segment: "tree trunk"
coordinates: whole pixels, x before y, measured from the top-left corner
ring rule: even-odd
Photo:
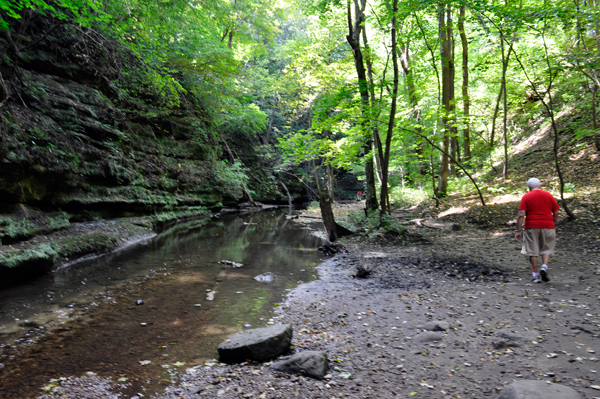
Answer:
[[[279,180],[279,182],[283,189],[288,199],[288,205],[291,210],[292,207],[292,198],[287,187],[283,182],[282,180]]]
[[[374,156],[374,163],[376,176],[380,184],[381,184],[382,180],[382,176],[381,161],[380,163],[381,157],[379,156]],[[373,145],[373,149],[374,154],[377,154],[382,151],[378,148],[378,146],[375,140],[374,139]]]
[[[232,49],[233,37],[233,29],[230,29],[228,33],[228,48],[231,49]]]
[[[381,163],[383,158],[383,154],[380,136],[378,126],[377,116],[373,115],[369,118],[372,132],[373,156],[374,165],[377,178],[381,185],[382,177]],[[365,62],[366,60],[367,73],[369,88],[369,94],[371,110],[375,110],[377,107],[377,103],[375,95],[375,87],[373,75],[373,69],[371,57],[371,51],[368,44],[368,40],[365,29],[362,29],[362,35],[364,46],[366,53]]]
[[[335,202],[334,193],[334,182],[333,167],[328,163],[326,167],[327,172],[327,176],[328,194],[331,204]]]
[[[450,70],[450,40],[447,36],[446,17],[446,3],[441,1],[438,5],[438,19],[440,42],[440,49],[442,72],[442,127],[441,131],[442,135],[442,149],[440,157],[440,168],[437,192],[440,197],[446,196],[449,168],[449,160],[448,155],[450,134],[451,134],[449,117],[450,103],[450,79],[451,75]]]
[[[446,20],[446,26],[447,32],[446,37],[449,42],[449,53],[450,57],[448,61],[449,77],[449,102],[448,107],[450,128],[449,126],[450,136],[450,154],[454,159],[458,159],[458,138],[456,118],[455,107],[455,64],[454,53],[455,51],[453,31],[453,24],[450,4],[447,5]],[[456,165],[452,161],[450,164],[450,173],[452,176],[456,176]]]
[[[411,112],[410,114],[411,118],[416,120],[419,119],[418,106],[418,99],[414,80],[414,76],[412,71],[410,57],[409,48],[409,44],[401,43],[401,52],[400,59],[407,90],[408,94],[409,102],[411,108]]]
[[[382,179],[380,199],[381,205],[381,214],[390,213],[388,185],[388,181],[390,154],[391,144],[395,121],[395,116],[397,104],[397,100],[399,77],[399,73],[397,51],[396,44],[397,46],[396,17],[398,9],[398,0],[394,0],[391,33],[391,46],[393,66],[393,82],[392,99],[388,124],[384,156],[382,162]]]
[[[320,207],[323,224],[327,234],[327,238],[329,242],[333,243],[338,239],[337,228],[332,209],[331,204],[327,195],[321,194],[320,197]]]
[[[507,70],[509,63],[511,54],[513,51],[513,46],[517,36],[513,36],[509,46],[508,51],[505,56],[504,46],[505,44],[503,39],[501,46],[502,50],[502,65],[501,86],[500,91],[497,98],[492,124],[492,129],[490,139],[490,151],[494,145],[494,141],[496,121],[497,115],[499,111],[500,101],[502,100],[506,101],[506,76]],[[504,33],[500,32],[501,37],[504,38]],[[507,109],[505,110],[504,118],[506,116]]]
[[[489,147],[490,151],[493,149],[495,137],[495,130],[497,117],[499,110],[500,105],[500,101],[501,101],[504,88],[503,84],[502,86],[501,84],[500,90],[498,94],[495,107],[494,112],[492,119],[492,125],[490,134]]]
[[[503,179],[508,179],[508,154],[507,119],[507,93],[506,76],[506,72],[508,65],[508,57],[505,57],[505,48],[504,41],[505,40],[501,39],[501,45],[503,64],[503,69],[502,80],[501,84],[503,93],[503,148],[504,152],[503,161]]]
[[[274,96],[274,102],[270,117],[269,116],[269,121],[266,133],[266,143],[264,144],[268,144],[270,142],[275,116],[276,106],[278,102],[277,98],[278,97]]]
[[[469,75],[468,62],[469,58],[467,37],[465,32],[464,23],[466,10],[466,6],[462,5],[460,8],[460,14],[458,22],[458,28],[460,33],[462,48],[462,63],[463,81],[462,86],[463,108],[463,115],[464,119],[463,126],[463,157],[464,161],[468,161],[471,157],[470,130],[470,101],[468,89],[469,87]]]
[[[430,161],[431,175],[432,185],[433,197],[435,201],[436,205],[436,208],[440,206],[435,179],[435,173],[434,156],[433,158],[434,151],[434,147],[432,146],[430,153]]]
[[[597,106],[596,102],[598,87],[598,85],[594,82],[592,82],[592,97],[591,101],[592,109],[592,113],[593,129],[597,129],[598,128],[597,117],[596,112],[597,114],[596,107]]]
[[[418,99],[414,76],[411,65],[410,51],[409,42],[404,43],[399,36],[397,46],[399,45],[401,49],[401,53],[399,56],[408,95],[411,110],[410,113],[410,118],[414,120],[415,124],[415,130],[421,133],[422,129],[418,124],[420,120],[420,115],[418,105]],[[422,156],[425,153],[424,142],[420,137],[416,137],[417,144],[416,153]],[[422,163],[421,172],[424,176],[427,172],[427,165]]]
[[[366,0],[354,0],[355,17],[354,24],[352,19],[351,2],[347,0],[347,17],[349,34],[346,37],[348,42],[351,47],[354,59],[355,67],[358,77],[359,91],[361,96],[363,120],[362,127],[366,139],[363,148],[362,156],[366,158],[365,166],[366,182],[366,210],[378,210],[378,205],[376,195],[373,159],[369,156],[373,143],[372,135],[368,130],[364,119],[368,117],[369,98],[368,85],[362,52],[360,48],[360,35],[365,23],[364,10],[366,6]]]

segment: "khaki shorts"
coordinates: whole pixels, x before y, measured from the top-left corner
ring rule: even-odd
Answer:
[[[537,229],[525,229],[523,236],[522,254],[529,256],[552,255],[554,251],[555,241],[555,229]]]

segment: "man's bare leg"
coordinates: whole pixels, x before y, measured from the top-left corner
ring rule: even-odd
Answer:
[[[543,264],[540,271],[540,275],[542,279],[542,281],[546,282],[550,281],[548,273],[548,264],[550,260],[550,255],[544,254],[543,253],[542,258]]]
[[[542,256],[542,260],[543,264],[548,265],[550,260],[550,255],[544,254]]]
[[[533,273],[538,273],[537,258],[537,256],[530,256],[530,262],[531,268]]]

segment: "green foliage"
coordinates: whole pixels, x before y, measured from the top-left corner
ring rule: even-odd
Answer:
[[[255,135],[261,132],[265,129],[267,122],[267,116],[257,105],[252,103],[243,105],[238,103],[229,108],[229,112],[225,115],[222,116],[220,123],[220,130],[227,132],[242,132],[246,135]]]
[[[245,168],[238,159],[235,162],[231,163],[227,161],[218,161],[215,166],[216,177],[222,185],[224,190],[224,194],[236,200],[241,198],[244,194],[244,185],[248,183],[248,178]]]
[[[398,185],[394,186],[390,191],[390,201],[392,205],[396,207],[399,206],[408,205],[423,202],[432,197],[432,191],[430,186],[427,190],[423,187],[429,182],[421,182],[418,184],[404,186]]]
[[[307,209],[310,210],[316,210],[320,209],[320,205],[318,201],[311,201],[308,206]]]
[[[49,15],[60,20],[69,20],[87,26],[96,21],[104,19],[105,15],[93,0],[61,0],[58,4],[54,2],[47,2],[43,0],[0,0],[0,11],[4,12],[6,19],[4,19],[0,13],[0,30],[4,30],[9,29],[11,19],[17,20],[22,19],[25,12],[32,10],[43,15]]]
[[[363,211],[350,214],[348,218],[344,219],[349,226],[345,226],[352,231],[359,232],[366,235],[370,239],[385,235],[399,235],[406,229],[395,219],[391,215],[380,214],[376,212],[370,212],[366,217]]]
[[[173,114],[191,115],[196,121],[188,124],[186,151],[193,153],[196,160],[215,162],[219,183],[231,198],[241,198],[244,184],[252,183],[269,193],[276,181],[268,171],[277,170],[298,174],[297,167],[314,164],[318,176],[321,168],[329,165],[362,174],[363,163],[372,157],[374,151],[364,158],[366,139],[376,130],[384,142],[391,105],[390,2],[369,2],[364,23],[370,44],[360,43],[372,66],[371,97],[366,105],[360,97],[355,65],[346,37],[348,33],[346,3],[335,0],[303,0],[285,3],[250,0],[230,2],[225,0],[150,2],[143,0],[65,0],[60,2],[0,0],[0,29],[14,29],[33,10],[68,24],[74,32],[99,43],[118,42],[120,46],[106,45],[106,57],[117,60],[119,65],[106,75],[119,107],[154,124]],[[462,47],[455,43],[456,79],[455,117],[461,147],[463,130],[468,124],[471,132],[471,160],[460,160],[470,167],[488,169],[505,158],[502,146],[502,105],[498,103],[503,58],[513,44],[507,70],[508,148],[529,135],[533,129],[549,123],[539,95],[547,101],[552,93],[557,114],[570,115],[562,121],[567,143],[590,138],[597,131],[591,125],[592,92],[600,85],[600,57],[596,47],[598,12],[592,2],[510,2],[474,0],[468,3],[464,30],[468,38],[470,115],[465,116],[459,88]],[[398,31],[401,42],[399,47],[406,69],[402,77],[390,161],[390,190],[393,202],[405,202],[429,197],[431,167],[437,175],[440,152],[414,132],[418,132],[441,147],[439,75],[435,70],[441,67],[437,2],[413,0],[400,3]],[[110,174],[120,185],[134,182],[145,190],[158,186],[173,191],[178,183],[175,171],[163,172],[151,182],[148,176],[128,172],[125,163],[116,162],[125,155],[127,136],[103,143],[116,157],[107,159]],[[36,130],[22,144],[29,151],[45,154],[61,152],[61,160],[78,171],[85,162],[79,153],[63,150]],[[472,194],[471,182],[463,178],[451,178],[449,190]],[[240,160],[233,163],[217,160],[224,155],[217,143],[225,140]],[[162,201],[137,188],[129,194],[153,203]],[[265,172],[251,182],[247,177],[252,169]],[[503,194],[503,186],[489,186],[488,193]],[[85,57],[98,55],[78,43]],[[43,97],[45,88],[39,87],[31,95]],[[85,130],[79,122],[73,122],[73,132]],[[464,3],[451,1],[456,20],[456,9]],[[171,141],[165,130],[164,144]]]

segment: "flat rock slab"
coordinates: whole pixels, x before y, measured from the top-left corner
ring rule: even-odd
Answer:
[[[583,399],[576,391],[571,388],[561,385],[534,380],[516,381],[504,388],[498,399]]]
[[[229,337],[218,346],[218,350],[220,361],[226,363],[239,363],[251,360],[261,362],[267,361],[277,357],[289,350],[293,332],[291,325],[288,324],[284,325],[275,325],[262,328],[252,329],[239,332]]]
[[[289,374],[295,374],[300,373],[316,379],[323,379],[327,372],[328,368],[328,358],[326,352],[314,351],[305,351],[293,355],[283,360],[276,362],[271,365],[272,369]]]
[[[440,341],[445,337],[442,333],[430,331],[426,331],[426,332],[421,333],[413,337],[413,340],[417,342],[431,342]]]

